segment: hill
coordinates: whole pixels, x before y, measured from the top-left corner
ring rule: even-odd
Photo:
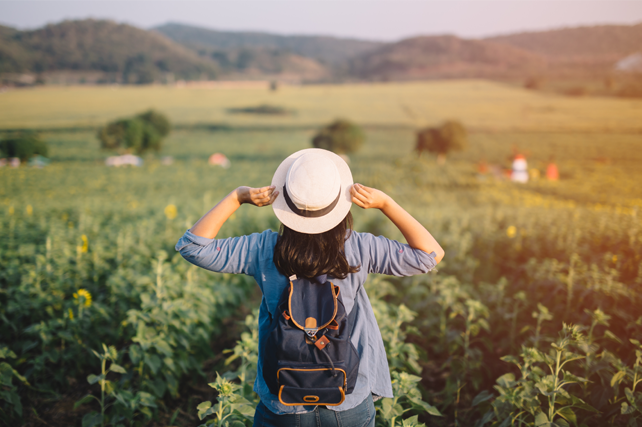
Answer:
[[[620,58],[635,52],[642,50],[642,23],[635,25],[609,25],[577,27],[535,32],[527,32],[497,36],[484,39],[488,41],[499,42],[546,56],[551,58],[560,57],[595,57],[614,56]]]
[[[109,21],[88,19],[80,21],[67,21],[30,31],[21,31],[0,25],[0,74],[3,80],[21,84],[32,84],[39,73],[45,81],[63,83],[98,82],[145,83],[181,79],[210,79],[216,76],[226,79],[274,79],[290,81],[329,81],[347,78],[351,80],[398,80],[472,77],[522,79],[535,76],[562,77],[570,81],[578,77],[603,76],[612,71],[616,62],[642,49],[642,25],[608,25],[511,34],[481,39],[465,39],[450,35],[413,37],[393,43],[321,36],[281,35],[259,32],[239,32],[219,31],[173,23],[166,24],[149,31]]]
[[[462,39],[451,35],[415,37],[384,46],[351,61],[350,70],[353,75],[359,78],[373,80],[396,80],[434,78],[475,77],[510,77],[519,76],[544,68],[546,61],[540,56],[514,47],[487,41]]]
[[[175,23],[168,23],[152,29],[171,39],[203,54],[210,54],[217,51],[234,50],[244,48],[264,48],[283,51],[301,56],[311,58],[325,65],[338,65],[349,59],[385,45],[381,42],[323,36],[282,35],[260,32],[241,32],[219,31]]]
[[[316,81],[328,79],[332,73],[329,69],[314,59],[294,54],[278,49],[259,47],[245,47],[236,49],[216,50],[201,54],[204,58],[215,61],[223,76],[232,79],[263,79],[268,78],[281,80],[300,81]]]
[[[89,19],[78,21],[67,21],[30,31],[20,31],[5,27],[0,28],[0,72],[23,72],[27,71],[43,73],[65,70],[70,71],[97,71],[103,73],[113,80],[131,83],[146,83],[156,80],[169,73],[181,78],[197,78],[201,76],[213,77],[216,73],[215,65],[210,61],[206,61],[188,49],[154,32],[145,31],[129,25],[106,21]]]
[[[552,71],[560,71],[584,68],[584,71],[602,72],[611,70],[615,62],[635,52],[642,52],[642,23],[635,25],[611,25],[589,26],[534,32],[526,32],[492,37],[485,40],[510,46],[528,51],[546,57]]]
[[[19,31],[12,28],[0,25],[0,73],[16,73],[29,70],[32,56],[28,50],[16,38]]]

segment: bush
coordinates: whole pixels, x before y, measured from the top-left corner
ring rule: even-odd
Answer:
[[[361,146],[365,139],[364,134],[360,127],[346,120],[339,119],[318,131],[318,133],[313,137],[312,142],[313,147],[324,149],[340,154],[348,154],[357,151]]]
[[[158,134],[163,138],[167,136],[171,130],[171,126],[169,121],[166,116],[154,110],[150,110],[146,112],[139,115],[138,118],[139,118],[153,126]]]
[[[164,115],[153,110],[150,110],[133,118],[117,120],[108,124],[99,130],[97,136],[101,143],[101,148],[121,150],[141,154],[151,149],[159,151],[161,147],[161,142],[163,138],[169,134],[171,127],[169,121]]]
[[[416,149],[420,156],[423,150],[436,154],[440,163],[445,162],[446,154],[452,151],[461,151],[467,148],[468,144],[467,132],[463,125],[457,121],[447,121],[437,127],[431,127],[422,129],[417,132]]]
[[[527,79],[526,79],[524,83],[524,88],[532,90],[538,90],[542,88],[544,84],[543,80],[541,78],[535,77],[531,77]]]
[[[292,113],[283,107],[272,105],[264,104],[257,106],[244,107],[238,108],[231,108],[227,110],[228,113],[235,114],[247,114],[270,115],[286,115]]]
[[[12,135],[0,141],[0,158],[5,157],[18,157],[23,163],[35,155],[41,155],[46,157],[48,154],[48,147],[46,142],[42,140],[37,133],[31,131],[27,131]]]

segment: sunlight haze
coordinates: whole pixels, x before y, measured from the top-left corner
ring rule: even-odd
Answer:
[[[148,28],[168,22],[177,22],[220,30],[247,31],[264,31],[282,34],[317,34],[388,41],[421,34],[454,34],[464,37],[479,37],[514,32],[596,24],[630,24],[642,22],[642,1],[387,1],[249,1],[143,1],[123,2],[101,1],[0,1],[0,24],[27,30],[67,19],[97,18],[129,23],[142,28]]]

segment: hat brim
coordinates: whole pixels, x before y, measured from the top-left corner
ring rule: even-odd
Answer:
[[[346,216],[350,210],[352,203],[352,198],[350,189],[353,184],[353,179],[349,166],[341,157],[334,153],[326,150],[314,148],[309,148],[294,153],[285,159],[278,167],[273,177],[271,185],[275,186],[275,190],[279,191],[279,195],[272,205],[276,217],[286,226],[298,232],[309,234],[320,234],[333,228],[341,222]],[[334,162],[340,175],[341,183],[341,195],[335,207],[330,212],[323,216],[315,218],[303,217],[293,212],[288,206],[283,196],[283,188],[289,168],[296,159],[302,155],[311,151],[323,152],[321,153]]]

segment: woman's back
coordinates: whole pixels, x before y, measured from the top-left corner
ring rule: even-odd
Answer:
[[[345,255],[350,265],[361,265],[360,271],[350,274],[344,279],[328,278],[332,283],[339,286],[346,310],[349,314],[355,306],[358,311],[354,327],[352,341],[359,354],[361,363],[355,391],[347,396],[344,403],[331,409],[341,411],[355,407],[370,393],[384,397],[392,397],[391,383],[382,339],[364,285],[369,273],[375,273],[399,276],[408,276],[425,273],[436,266],[435,253],[430,254],[382,236],[376,237],[369,233],[360,233],[352,231],[344,245]],[[201,238],[187,231],[175,247],[187,261],[215,272],[246,274],[254,277],[263,295],[259,315],[259,349],[269,330],[270,319],[277,315],[276,307],[290,280],[278,270],[273,261],[274,250],[279,234],[269,229],[261,233],[219,240]],[[254,387],[264,404],[274,413],[295,413],[305,411],[304,407],[290,407],[279,404],[278,398],[269,392],[261,373],[261,355],[259,355],[258,374]]]

